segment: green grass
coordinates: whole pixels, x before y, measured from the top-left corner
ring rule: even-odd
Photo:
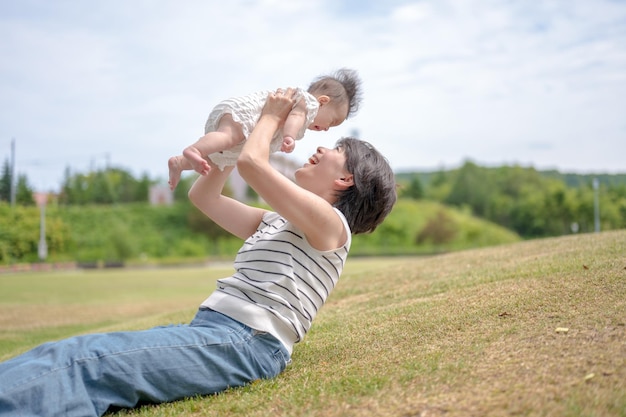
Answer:
[[[304,341],[295,348],[292,365],[277,378],[213,396],[119,412],[121,416],[456,416],[626,416],[626,230],[531,241],[422,258],[350,258],[344,275]],[[200,268],[106,271],[0,275],[0,358],[5,359],[47,339],[94,331],[140,328],[190,320],[198,304],[212,291],[215,279],[228,273],[229,268]]]

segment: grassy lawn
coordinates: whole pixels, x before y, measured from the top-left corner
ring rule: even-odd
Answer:
[[[119,416],[490,416],[626,416],[626,230],[525,242],[422,258],[350,258],[344,275],[304,341],[295,348],[292,365],[279,377],[213,396],[119,412]],[[191,320],[198,304],[213,290],[215,279],[229,274],[229,267],[211,266],[201,268],[67,272],[0,275],[0,361],[44,341],[87,332],[142,328]]]

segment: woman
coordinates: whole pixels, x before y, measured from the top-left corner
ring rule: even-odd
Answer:
[[[341,273],[351,243],[351,233],[372,232],[390,211],[396,199],[394,176],[386,160],[367,143],[351,138],[340,140],[336,149],[320,148],[296,174],[296,186],[269,165],[269,142],[293,106],[293,90],[271,94],[262,115],[239,156],[237,167],[243,178],[273,208],[272,212],[248,206],[220,194],[232,168],[212,170],[195,182],[189,193],[190,200],[208,216],[228,231],[246,240],[235,261],[236,274],[219,281],[217,290],[203,302],[190,325],[160,327],[144,331],[85,335],[43,345],[0,365],[0,415],[77,416],[100,416],[111,407],[133,407],[140,403],[157,403],[217,392],[258,379],[275,377],[289,364],[293,345],[301,340]]]

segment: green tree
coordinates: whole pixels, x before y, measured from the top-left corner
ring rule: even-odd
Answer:
[[[117,202],[117,195],[116,191],[112,185],[110,178],[106,171],[96,171],[89,175],[90,185],[89,189],[90,193],[90,202],[98,204],[111,204]]]
[[[425,197],[433,200],[443,202],[447,197],[450,193],[452,182],[450,173],[443,170],[440,170],[433,174],[431,179],[428,183],[425,192]]]
[[[34,205],[35,203],[33,197],[33,188],[29,185],[27,177],[25,174],[19,174],[17,178],[15,193],[15,203],[21,205]],[[5,201],[9,202],[11,198],[11,192],[12,178],[10,165],[8,160],[5,160],[2,170],[2,174],[0,177],[0,201]]]
[[[179,183],[174,191],[174,200],[178,202],[184,202],[188,201],[188,192],[191,186],[198,176],[194,174],[195,175],[189,175],[182,177]]]
[[[401,195],[403,197],[410,198],[416,200],[422,199],[424,196],[424,189],[420,180],[418,176],[414,175],[406,188],[403,189]]]
[[[59,203],[67,205],[82,205],[90,202],[89,194],[89,184],[88,177],[80,173],[72,174],[71,169],[66,167],[63,181],[59,198]]]
[[[132,201],[141,202],[148,201],[149,197],[149,192],[151,185],[153,185],[154,181],[151,181],[147,173],[143,173],[134,190],[134,196]]]
[[[10,201],[11,183],[11,171],[9,161],[5,160],[2,170],[2,174],[0,177],[0,201]]]
[[[459,206],[468,205],[472,210],[474,214],[480,217],[488,217],[489,213],[489,202],[495,191],[493,182],[491,177],[486,173],[485,169],[480,167],[473,162],[467,161],[461,168],[457,174],[449,195],[447,197],[444,202],[453,205]]]
[[[16,187],[16,204],[31,206],[36,204],[35,203],[33,196],[34,191],[28,183],[26,175],[22,174],[18,176]]]
[[[149,189],[152,183],[147,174],[143,174],[140,180],[136,180],[129,171],[118,168],[109,168],[84,174],[80,173],[72,173],[70,167],[66,168],[59,198],[59,202],[66,205],[77,204],[81,205],[88,204],[106,204],[140,202],[144,202],[148,200]]]

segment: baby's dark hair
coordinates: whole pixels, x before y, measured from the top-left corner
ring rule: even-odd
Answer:
[[[342,68],[329,75],[320,76],[313,81],[308,88],[308,92],[316,96],[323,95],[328,95],[334,101],[341,103],[346,102],[348,105],[348,110],[347,117],[354,115],[358,110],[362,100],[361,81],[356,71],[346,68]]]
[[[346,218],[353,234],[373,232],[391,211],[397,199],[395,176],[386,158],[369,143],[352,137],[344,137],[337,142],[337,146],[343,148],[346,158],[346,170],[353,175],[354,184],[347,189],[339,192],[337,201],[334,206],[342,212]]]

